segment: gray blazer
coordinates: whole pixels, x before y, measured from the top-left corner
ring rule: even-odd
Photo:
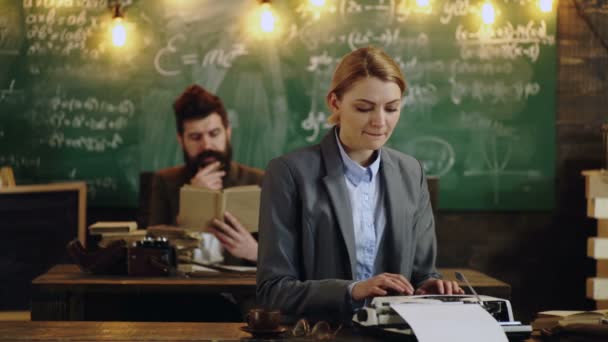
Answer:
[[[351,206],[334,129],[329,132],[319,144],[296,151],[272,160],[267,167],[262,189],[260,215],[257,281],[257,300],[262,306],[281,310],[287,323],[305,317],[311,319],[349,320],[353,312],[348,287],[352,283],[356,265],[356,255]],[[403,274],[416,287],[429,278],[441,278],[435,269],[436,242],[433,216],[425,177],[421,165],[416,159],[384,146],[381,150],[381,164],[379,173],[384,189],[384,200],[386,211],[387,225],[381,238],[375,263],[376,274],[386,272]]]

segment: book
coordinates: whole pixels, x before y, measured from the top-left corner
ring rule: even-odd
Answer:
[[[89,226],[89,232],[92,234],[118,233],[122,233],[129,232],[133,231],[137,229],[137,223],[134,221],[99,221]]]
[[[206,231],[208,227],[212,226],[212,222],[214,218],[224,221],[224,213],[227,211],[234,215],[243,225],[249,232],[257,232],[258,228],[258,224],[260,200],[261,188],[256,185],[240,186],[228,188],[221,191],[215,191],[189,185],[184,185],[180,190],[180,199],[179,212],[177,220],[179,226],[188,229],[198,231]]]
[[[585,177],[586,198],[603,197],[608,197],[608,170],[585,170],[581,172]]]
[[[147,231],[143,229],[139,230],[135,230],[127,232],[111,232],[98,234],[102,237],[98,244],[99,247],[105,247],[113,241],[120,240],[124,240],[129,245],[134,242],[139,241],[145,238],[147,234]]]
[[[597,232],[597,236],[600,237],[608,238],[608,219],[600,219],[596,221],[598,221]]]
[[[551,329],[558,326],[565,326],[573,324],[601,324],[603,319],[608,317],[608,310],[583,311],[563,310],[553,310],[549,311],[544,311],[537,313],[536,319],[531,324],[534,330]]]
[[[587,216],[593,218],[604,219],[608,218],[608,197],[588,198],[587,203]]]
[[[588,239],[587,244],[587,256],[594,259],[608,259],[608,238],[597,238],[593,237]]]
[[[608,260],[597,260],[596,263],[596,277],[601,278],[608,278]]]
[[[608,300],[608,278],[587,278],[586,291],[586,297],[591,299],[598,300]]]

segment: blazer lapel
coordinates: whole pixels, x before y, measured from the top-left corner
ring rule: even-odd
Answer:
[[[406,221],[405,209],[398,207],[407,197],[401,180],[403,176],[399,172],[397,167],[386,151],[382,148],[380,175],[382,178],[385,194],[386,222],[386,226],[381,237],[376,260],[383,260],[380,254],[390,250],[391,260],[385,260],[391,264],[395,263],[398,265],[403,255],[403,250],[404,246],[401,245],[402,239],[398,237],[405,233],[400,230],[408,225]],[[391,266],[388,271],[397,272],[398,268],[394,270]],[[388,235],[389,239],[385,239]]]
[[[350,265],[351,275],[353,279],[356,273],[356,254],[354,232],[354,226],[352,218],[352,210],[348,193],[344,178],[343,166],[339,150],[335,138],[335,128],[330,130],[320,143],[322,155],[325,163],[326,171],[326,175],[323,179],[325,185],[328,191],[331,203],[333,207],[348,253]]]

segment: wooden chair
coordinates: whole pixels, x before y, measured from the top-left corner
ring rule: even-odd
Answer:
[[[12,169],[9,165],[5,167],[1,167],[0,170],[0,187],[12,187],[16,186],[16,184],[14,174]]]

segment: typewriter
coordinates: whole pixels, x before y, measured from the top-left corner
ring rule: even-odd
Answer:
[[[352,320],[355,326],[363,331],[382,336],[404,340],[416,341],[415,336],[407,323],[391,308],[391,304],[402,303],[406,303],[423,304],[427,303],[432,304],[449,302],[454,303],[459,303],[463,305],[480,305],[497,320],[505,332],[510,341],[516,341],[525,339],[529,337],[532,330],[529,325],[524,325],[514,320],[511,305],[508,300],[482,295],[477,296],[471,295],[419,295],[417,296],[395,296],[377,297],[372,300],[370,304],[356,311]]]

